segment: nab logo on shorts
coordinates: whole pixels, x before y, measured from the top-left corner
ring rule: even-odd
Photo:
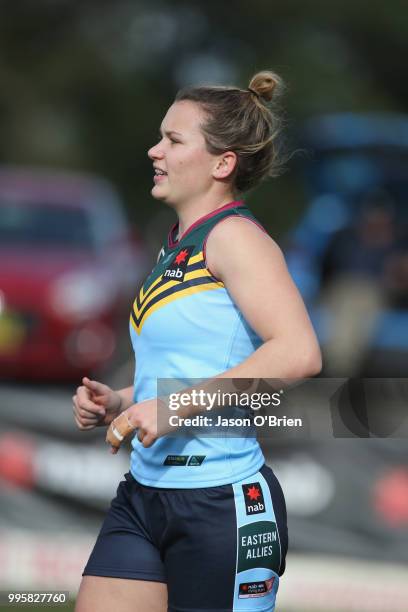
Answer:
[[[194,250],[194,246],[186,246],[181,249],[174,258],[170,265],[166,269],[163,274],[163,278],[165,278],[179,281],[183,281],[186,272],[187,264],[193,250]]]
[[[264,499],[261,487],[258,481],[253,483],[242,485],[244,495],[246,510],[246,515],[252,515],[257,514],[265,512],[265,506]]]

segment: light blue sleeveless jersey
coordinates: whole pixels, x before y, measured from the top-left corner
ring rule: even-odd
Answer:
[[[221,220],[228,216],[241,216],[254,220],[253,215],[242,202],[232,202],[200,219],[188,229],[179,242],[175,242],[174,236],[178,226],[173,227],[156,265],[142,286],[134,302],[130,319],[130,334],[136,358],[136,369],[134,385],[134,402],[157,397],[157,378],[191,379],[202,379],[215,376],[239,364],[261,345],[262,341],[246,322],[222,283],[213,276],[205,264],[205,241],[212,228]],[[256,437],[175,437],[165,436],[156,440],[150,448],[144,448],[135,435],[132,441],[131,471],[136,480],[148,486],[171,488],[192,488],[209,487],[233,483],[256,473],[265,461]]]

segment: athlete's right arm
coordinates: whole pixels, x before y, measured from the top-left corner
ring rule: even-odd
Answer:
[[[97,426],[104,426],[108,425],[124,410],[134,403],[133,396],[133,386],[127,387],[116,391],[112,390],[109,386],[94,380],[84,377],[82,381],[84,383],[76,389],[76,393],[73,397],[73,407],[74,419],[77,425],[80,430],[90,430]]]

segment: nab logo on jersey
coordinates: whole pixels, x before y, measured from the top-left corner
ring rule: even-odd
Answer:
[[[180,281],[183,281],[186,271],[188,261],[195,246],[186,246],[179,250],[171,263],[166,269],[163,274],[163,278]]]
[[[258,481],[253,483],[242,485],[244,495],[246,510],[246,514],[249,515],[257,514],[265,512],[265,506],[264,499],[261,487]]]

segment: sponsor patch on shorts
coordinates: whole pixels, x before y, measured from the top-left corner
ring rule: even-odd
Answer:
[[[247,483],[249,484],[242,485],[242,488],[244,496],[246,511],[246,515],[252,515],[261,513],[265,512],[265,504],[262,489],[259,482]]]
[[[272,521],[260,521],[251,523],[239,527],[238,534],[239,539],[237,572],[262,567],[270,569],[278,574],[280,563],[280,548],[277,530],[276,523]]]
[[[272,589],[275,578],[273,577],[263,581],[252,582],[248,582],[239,584],[239,598],[244,598],[261,597],[267,595]]]

